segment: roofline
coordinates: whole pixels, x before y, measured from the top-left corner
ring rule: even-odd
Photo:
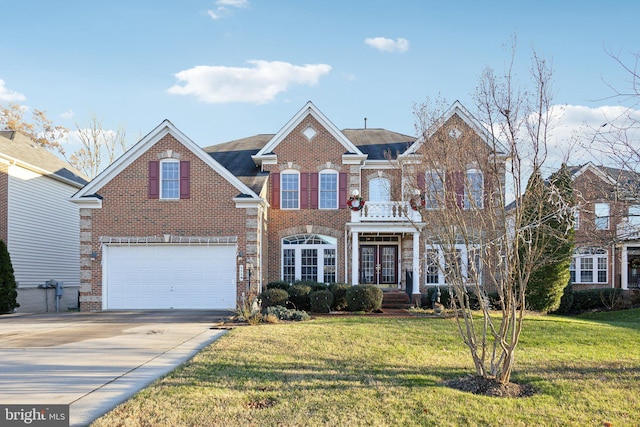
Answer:
[[[29,163],[5,154],[0,152],[0,157],[7,159],[9,164],[18,166],[39,174],[53,179],[80,189],[85,185],[76,181],[61,176],[55,173],[33,165]]]
[[[260,198],[257,194],[211,156],[173,125],[169,120],[166,119],[150,132],[95,178],[72,197],[75,200],[97,193],[99,189],[105,185],[165,136],[169,134],[176,138],[180,143],[184,145],[199,158],[217,172],[243,194],[247,194],[253,198]]]

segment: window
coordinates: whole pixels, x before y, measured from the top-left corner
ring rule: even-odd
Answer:
[[[580,222],[580,211],[576,208],[574,211],[574,230],[579,230]]]
[[[179,199],[180,195],[180,163],[176,160],[164,160],[160,162],[160,190],[160,199]]]
[[[319,176],[319,209],[338,209],[338,174],[332,171],[329,172],[321,172]]]
[[[607,203],[595,203],[595,225],[597,230],[609,230],[609,215],[610,217],[609,204]]]
[[[481,276],[482,264],[480,249],[476,246],[468,247],[460,243],[453,248],[453,251],[445,252],[441,246],[434,246],[428,245],[425,252],[425,283],[428,285],[444,285],[455,280],[462,280],[469,284],[481,282]]]
[[[464,200],[464,209],[478,208],[483,209],[484,189],[484,178],[482,172],[474,169],[471,169],[466,172]]]
[[[425,209],[436,209],[441,208],[444,194],[444,187],[441,175],[438,171],[427,171],[425,177]]]
[[[608,255],[606,250],[601,248],[583,247],[575,250],[570,266],[571,283],[607,283],[608,279]]]
[[[628,209],[628,224],[636,226],[640,226],[640,205],[631,205]]]
[[[297,172],[281,173],[281,209],[299,209],[299,175]]]
[[[368,200],[371,202],[390,202],[390,180],[386,178],[379,177],[369,180],[369,196]]]
[[[297,280],[311,281],[323,283],[335,283],[337,279],[336,275],[337,271],[337,239],[329,236],[310,234],[303,234],[286,237],[282,239],[282,280],[292,283]]]

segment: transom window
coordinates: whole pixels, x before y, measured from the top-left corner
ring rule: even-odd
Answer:
[[[608,254],[606,250],[602,248],[584,247],[575,250],[570,266],[570,275],[572,283],[607,283],[608,275]]]
[[[281,174],[281,209],[299,209],[299,172],[286,172]]]
[[[176,160],[164,160],[160,162],[160,197],[163,199],[179,199],[180,195],[180,163]]]
[[[478,208],[483,209],[484,189],[484,178],[481,171],[474,169],[470,169],[466,171],[464,202],[464,209]]]
[[[338,209],[338,174],[334,171],[324,171],[319,174],[319,209]]]
[[[292,283],[297,280],[318,282],[323,283],[335,283],[337,270],[337,239],[329,236],[313,234],[300,234],[286,237],[282,239],[282,280]]]

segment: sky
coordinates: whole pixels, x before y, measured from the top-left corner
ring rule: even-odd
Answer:
[[[3,35],[0,39],[0,105],[19,104],[29,110],[42,109],[53,122],[71,129],[87,125],[92,114],[102,120],[104,129],[126,128],[130,146],[166,119],[202,147],[264,133],[275,133],[310,100],[340,129],[369,126],[415,136],[414,105],[442,97],[452,104],[457,99],[473,113],[475,91],[482,72],[488,66],[501,73],[511,57],[511,39],[517,39],[515,69],[517,80],[527,85],[533,50],[553,65],[554,104],[564,108],[553,137],[559,151],[563,151],[572,132],[589,122],[594,128],[611,119],[626,101],[611,97],[613,87],[628,90],[629,76],[608,53],[613,53],[632,65],[640,48],[640,1],[542,0],[535,2],[508,1],[354,0],[107,0],[24,0],[3,2],[0,7]]]

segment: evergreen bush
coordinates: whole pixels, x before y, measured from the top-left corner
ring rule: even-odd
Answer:
[[[317,313],[326,313],[330,312],[333,304],[333,296],[332,292],[325,288],[326,289],[311,292],[310,297],[310,311]]]
[[[345,309],[348,307],[346,294],[348,289],[351,288],[351,285],[342,283],[334,283],[329,286],[329,289],[333,295],[333,310],[339,311]]]
[[[375,311],[380,309],[382,305],[383,294],[381,289],[373,285],[356,285],[349,288],[346,293],[347,302],[349,311],[355,312],[359,311],[370,312]]]
[[[13,312],[15,308],[19,307],[19,303],[17,303],[17,286],[11,261],[7,246],[4,241],[0,240],[0,314]]]
[[[268,307],[275,306],[286,306],[289,296],[288,291],[278,288],[269,288],[261,293],[259,297],[263,311]]]
[[[294,283],[288,290],[289,297],[289,301],[294,304],[294,306],[297,310],[301,310],[306,311],[310,310],[310,300],[311,286],[299,283]]]
[[[289,287],[290,287],[290,283],[285,281],[272,281],[274,282],[269,282],[267,285],[267,289],[282,289],[286,291],[288,291]]]
[[[298,310],[294,310],[281,306],[273,306],[267,308],[264,315],[267,316],[274,316],[281,320],[298,321],[302,321],[309,320],[310,316],[306,312]]]

